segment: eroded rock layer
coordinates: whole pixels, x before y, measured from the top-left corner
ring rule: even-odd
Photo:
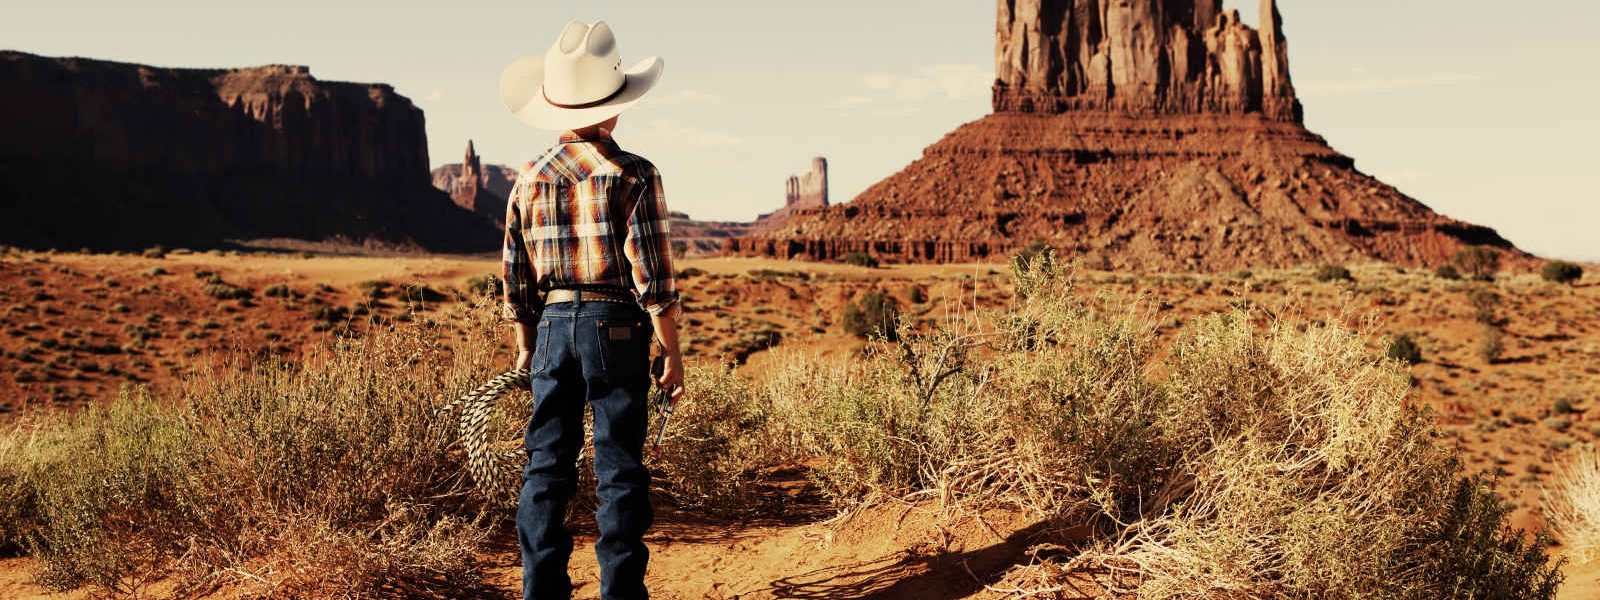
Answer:
[[[79,58],[54,58],[0,51],[0,93],[8,108],[0,115],[0,174],[8,183],[0,241],[24,246],[123,248],[157,244],[209,247],[229,239],[276,237],[363,242],[441,250],[491,249],[499,242],[490,222],[452,205],[449,198],[430,186],[423,112],[387,85],[318,81],[305,67],[278,65],[238,69],[175,69]]]

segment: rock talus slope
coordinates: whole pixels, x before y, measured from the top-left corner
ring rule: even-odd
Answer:
[[[1491,229],[1444,217],[1398,190],[1356,169],[1354,162],[1301,125],[1302,109],[1290,77],[1281,15],[1274,0],[1262,0],[1260,32],[1243,24],[1236,11],[1223,11],[1220,0],[998,0],[993,113],[947,134],[905,169],[873,185],[849,203],[797,211],[786,223],[727,243],[725,250],[733,254],[831,260],[850,252],[865,252],[889,261],[942,262],[999,260],[1019,247],[1041,241],[1097,267],[1125,269],[1217,270],[1373,259],[1408,265],[1441,264],[1463,245],[1486,244],[1526,257]]]

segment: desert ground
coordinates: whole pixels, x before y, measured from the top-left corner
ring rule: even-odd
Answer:
[[[42,411],[67,411],[114,396],[125,386],[171,387],[200,365],[230,356],[255,361],[292,361],[314,345],[460,302],[490,286],[498,261],[471,257],[346,257],[291,253],[185,252],[138,254],[39,253],[12,250],[0,257],[0,410],[7,421]],[[1349,264],[1350,279],[1318,277],[1317,266],[1210,274],[1077,271],[1078,294],[1146,302],[1159,315],[1162,338],[1172,339],[1197,315],[1232,308],[1340,321],[1367,333],[1375,353],[1384,353],[1396,336],[1407,335],[1421,352],[1412,368],[1414,401],[1433,407],[1439,426],[1465,450],[1466,470],[1494,474],[1500,491],[1516,505],[1512,523],[1531,531],[1543,528],[1539,505],[1543,482],[1572,449],[1600,441],[1600,280],[1592,273],[1571,286],[1547,282],[1535,274],[1506,272],[1489,283],[1442,279],[1429,270]],[[949,514],[914,503],[892,502],[840,515],[810,488],[803,464],[767,472],[759,483],[781,509],[769,517],[720,520],[667,510],[653,532],[652,584],[662,598],[902,598],[1006,596],[1008,590],[997,574],[1027,546],[1035,524],[1007,511]],[[933,329],[970,307],[1002,305],[1013,298],[1006,267],[998,264],[856,266],[738,258],[679,260],[686,313],[684,331],[689,362],[730,362],[755,379],[787,360],[849,360],[863,343],[840,326],[844,308],[867,291],[885,291],[919,329]],[[7,597],[88,597],[85,591],[53,596],[31,582],[31,558],[0,558],[0,595]],[[514,542],[508,535],[484,560],[492,583],[507,591],[520,584]],[[580,521],[581,540],[572,565],[580,597],[596,597],[595,570],[585,545],[594,535]],[[1593,597],[1600,568],[1570,563],[1564,598]],[[1490,336],[1498,337],[1498,350],[1484,351]]]

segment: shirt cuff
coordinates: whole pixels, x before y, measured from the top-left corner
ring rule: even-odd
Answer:
[[[512,303],[506,302],[502,304],[502,318],[507,321],[528,324],[537,324],[540,315],[536,312]]]
[[[682,313],[681,301],[677,298],[673,298],[669,300],[655,304],[644,306],[645,310],[651,315],[676,319],[680,317]]]

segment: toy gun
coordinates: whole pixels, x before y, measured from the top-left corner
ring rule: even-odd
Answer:
[[[660,425],[651,450],[652,456],[658,456],[665,431],[673,410],[673,400],[671,390],[656,384],[655,388],[655,403]],[[657,356],[652,361],[651,367],[652,381],[659,381],[665,366],[665,360],[663,356]]]

